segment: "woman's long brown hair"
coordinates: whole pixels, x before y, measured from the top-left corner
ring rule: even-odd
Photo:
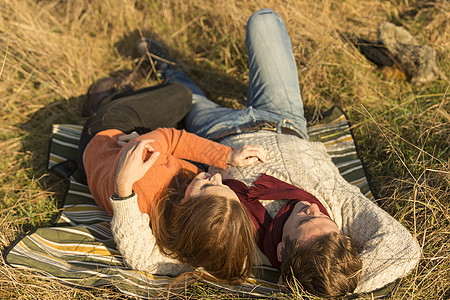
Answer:
[[[213,280],[230,284],[236,284],[240,283],[250,276],[252,270],[253,254],[255,243],[255,229],[244,206],[234,199],[216,196],[202,196],[191,199],[183,204],[179,204],[188,185],[192,180],[195,174],[184,171],[174,177],[170,185],[163,193],[152,212],[151,219],[152,230],[161,251],[166,254],[194,267],[202,267],[207,273],[199,271],[195,274],[208,280]]]

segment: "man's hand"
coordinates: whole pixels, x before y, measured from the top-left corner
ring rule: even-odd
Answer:
[[[134,131],[129,134],[125,134],[119,137],[117,144],[121,147],[122,147],[128,143],[130,141],[140,136],[136,131]]]
[[[260,161],[266,164],[267,160],[267,155],[266,151],[262,146],[256,145],[245,145],[237,149],[233,149],[228,158],[227,163],[234,166],[248,166]]]
[[[153,148],[150,144],[156,141],[153,139],[145,139],[137,142],[131,147],[122,153],[118,166],[116,174],[115,189],[116,194],[120,197],[126,197],[132,194],[132,188],[134,183],[143,177],[150,168],[156,161],[160,154],[159,152],[154,152]],[[153,152],[146,162],[144,160],[145,154],[148,152]]]

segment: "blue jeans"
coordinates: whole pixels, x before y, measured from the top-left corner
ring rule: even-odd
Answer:
[[[245,124],[249,124],[259,121],[268,121],[277,123],[277,130],[281,133],[281,127],[292,129],[299,133],[304,139],[308,139],[302,101],[299,86],[297,71],[290,38],[287,32],[285,24],[279,15],[272,10],[266,8],[255,12],[249,19],[247,25],[246,45],[248,50],[249,72],[249,86],[246,105],[245,109],[234,109],[222,107],[209,100],[202,91],[183,71],[168,69],[164,75],[169,82],[179,82],[190,88],[193,94],[192,108],[186,118],[185,126],[187,130],[205,138],[218,131],[231,130]]]

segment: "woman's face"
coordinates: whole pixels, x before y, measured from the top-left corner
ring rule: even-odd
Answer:
[[[201,196],[212,195],[221,196],[239,201],[239,199],[235,193],[227,186],[222,183],[222,176],[218,173],[213,176],[206,172],[202,172],[197,175],[192,181],[189,185],[185,192],[185,197],[181,200],[181,204],[193,198]]]

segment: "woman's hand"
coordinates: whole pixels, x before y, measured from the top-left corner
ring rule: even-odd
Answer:
[[[128,134],[121,135],[118,140],[117,144],[121,147],[122,147],[128,143],[130,141],[140,136],[136,131],[134,131]]]
[[[116,174],[115,189],[116,194],[120,197],[126,197],[132,194],[132,187],[134,183],[143,177],[150,168],[156,161],[160,154],[159,152],[154,152],[153,148],[150,144],[156,141],[153,139],[145,139],[137,142],[131,147],[122,153],[118,166]],[[146,157],[147,152],[153,152],[145,162],[143,157]]]
[[[248,166],[260,161],[266,164],[267,160],[267,155],[266,151],[262,146],[256,145],[245,145],[237,149],[233,149],[228,158],[227,163],[234,166]]]

